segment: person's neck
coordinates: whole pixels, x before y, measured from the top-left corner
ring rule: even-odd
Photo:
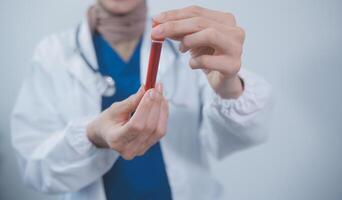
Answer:
[[[111,46],[125,62],[128,62],[132,56],[138,44],[140,37],[138,37],[131,39],[131,40],[116,44],[112,45]]]
[[[101,34],[103,38],[107,41],[114,50],[121,56],[123,60],[128,61],[132,55],[138,42],[144,31],[146,21],[147,9],[145,2],[143,2],[130,12],[126,14],[122,14],[118,15],[111,13],[105,9],[99,4],[97,4],[89,8],[88,15],[88,19],[90,27],[92,32],[96,31],[97,33]]]

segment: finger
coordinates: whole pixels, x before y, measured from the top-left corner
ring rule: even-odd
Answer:
[[[134,159],[137,155],[134,151],[133,148],[133,146],[134,148],[133,143],[129,143],[131,144],[125,146],[122,151],[120,155],[126,160],[130,160]]]
[[[168,101],[164,98],[163,98],[161,110],[161,114],[160,116],[157,131],[158,129],[160,133],[165,133],[167,129],[167,125],[169,114],[169,108]]]
[[[168,117],[169,113],[168,103],[166,99],[165,98],[162,102],[161,107],[161,111],[160,116],[158,122],[158,126],[156,130],[147,140],[140,150],[138,154],[138,155],[142,155],[157,142],[166,134]]]
[[[200,31],[209,27],[214,27],[212,28],[220,29],[222,25],[214,21],[201,17],[191,17],[193,18],[189,18],[173,21],[169,21],[159,25],[152,29],[152,33],[151,33],[153,38],[171,38],[176,40],[180,39],[186,35]]]
[[[241,60],[230,57],[224,56],[204,55],[198,57],[190,59],[189,64],[190,65],[192,69],[216,70],[220,72],[224,75],[228,75],[235,74],[240,70],[241,64]]]
[[[230,41],[228,37],[222,34],[216,30],[211,28],[208,28],[201,31],[185,36],[182,40],[179,47],[179,50],[184,53],[191,49],[197,49],[201,47],[211,47],[218,50],[226,52],[228,50],[226,50],[229,46]]]
[[[121,132],[123,132],[120,137],[121,145],[122,146],[121,154],[123,158],[129,160],[133,159],[136,155],[137,154],[137,150],[141,144],[141,137],[145,134],[140,134],[144,131],[145,127],[145,123],[144,119],[142,114],[145,113],[146,116],[148,116],[148,112],[151,107],[153,111],[153,104],[158,102],[156,98],[160,98],[155,90],[156,89],[151,89],[144,95],[135,113],[128,123],[123,127],[122,126],[123,131]],[[161,88],[160,87],[157,83],[157,88]],[[160,105],[161,100],[159,100]]]
[[[137,136],[136,138],[127,144],[124,145],[121,156],[124,157],[126,158],[124,159],[130,158],[127,160],[133,159],[136,155],[137,157],[137,145],[139,145],[138,141],[138,137]],[[138,136],[138,134],[136,135]]]
[[[198,32],[191,34],[185,36],[182,40],[179,49],[183,53],[191,49],[202,47],[206,47],[208,46],[222,51],[226,53],[238,56],[241,56],[242,51],[242,46],[244,42],[245,35],[244,30],[238,27],[225,27],[221,26],[221,27],[216,29],[212,28],[208,28]]]
[[[157,23],[165,23],[165,22],[178,20],[195,17],[199,16],[213,20],[218,22],[219,23],[226,24],[231,26],[235,26],[236,24],[235,16],[230,13],[229,13],[218,11],[208,9],[197,6],[191,6],[181,9],[177,9],[164,12],[161,13],[153,18],[153,20]]]
[[[143,98],[136,111],[130,120],[126,125],[127,133],[135,132],[138,135],[127,145],[130,149],[130,151],[136,154],[140,148],[141,145],[151,133],[153,133],[157,126],[157,122],[159,117],[161,100],[162,100],[161,95],[154,89],[152,89],[147,92],[146,98],[145,100],[145,95]]]
[[[119,140],[120,142],[119,147],[120,145],[120,154],[124,159],[129,160],[133,159],[136,155],[136,149],[135,151],[136,143],[138,142],[136,142],[139,135],[137,132],[127,132],[127,130],[124,130]]]
[[[139,140],[139,144],[140,143],[138,150],[137,148],[137,152],[142,152],[146,147],[146,142],[148,139],[149,138],[153,137],[153,135],[158,127],[159,121],[160,116],[162,111],[162,103],[164,98],[162,97],[163,91],[163,86],[161,83],[157,83],[156,86],[157,91],[161,94],[159,104],[153,108],[152,107],[151,113],[149,116],[147,124],[147,134],[143,134]]]
[[[146,123],[146,127],[145,129],[136,140],[136,144],[134,150],[136,153],[141,152],[141,150],[145,148],[145,146],[147,139],[153,135],[157,128],[161,110],[161,99],[160,101],[155,103],[153,107],[152,107]]]
[[[144,86],[142,85],[137,92],[126,99],[120,102],[118,102],[119,106],[116,106],[115,109],[119,109],[118,108],[131,113],[132,112],[136,109],[139,104],[139,103],[143,97],[145,92]]]
[[[167,124],[169,113],[168,103],[167,100],[164,100],[162,104],[162,109],[160,117],[158,124],[158,127],[153,136],[155,136],[150,138],[149,139],[147,142],[148,147],[150,147],[153,145],[163,137],[165,136],[167,129]]]
[[[132,130],[133,131],[140,132],[144,130],[146,124],[147,118],[154,103],[158,97],[159,94],[157,93],[155,89],[149,89],[144,95],[142,99],[136,109],[135,112],[127,124],[127,128]]]
[[[146,132],[148,136],[149,134],[154,132],[157,127],[160,113],[161,111],[161,106],[163,99],[162,94],[163,90],[162,87],[163,87],[161,83],[157,83],[156,86],[156,97],[150,110],[149,111],[148,115],[145,116],[146,120],[147,118],[146,125],[144,131],[145,132]]]
[[[138,133],[139,132],[126,132],[121,139],[122,139],[123,145],[123,154],[125,154],[125,159],[128,158],[132,159],[136,156],[138,155],[139,151],[142,147],[144,144],[144,142],[142,141],[147,140],[142,138],[146,137],[144,138],[149,137],[147,136],[152,134],[142,134],[142,132]],[[132,137],[130,141],[126,143],[124,142],[128,141],[125,138],[126,135],[131,135]],[[133,135],[135,136],[133,139]]]

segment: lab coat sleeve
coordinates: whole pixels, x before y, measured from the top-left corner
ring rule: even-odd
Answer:
[[[200,134],[201,142],[216,158],[221,159],[230,154],[235,152],[255,145],[261,143],[266,140],[268,129],[267,131],[268,120],[273,103],[273,99],[271,95],[271,86],[263,79],[251,72],[242,69],[238,74],[244,83],[244,90],[241,96],[237,99],[223,99],[212,90],[204,73],[201,73],[200,79],[202,101],[202,120]]]
[[[61,117],[56,108],[55,96],[54,89],[51,83],[51,74],[42,65],[39,61],[34,61],[30,72],[22,87],[13,112],[11,121],[12,137],[12,141],[14,148],[18,154],[20,169],[25,183],[35,189],[42,192],[53,194],[76,191],[100,179],[102,175],[110,169],[118,156],[117,152],[110,150],[96,148],[87,138],[85,133],[86,125],[94,116],[86,116],[66,122]]]

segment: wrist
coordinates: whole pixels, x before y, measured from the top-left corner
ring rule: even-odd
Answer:
[[[235,99],[239,98],[242,94],[244,89],[244,83],[242,79],[238,76],[234,76],[236,77],[224,79],[221,85],[221,87],[219,87],[217,91],[216,91],[219,96],[224,99]]]

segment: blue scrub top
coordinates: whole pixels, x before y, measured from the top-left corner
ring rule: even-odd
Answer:
[[[118,159],[107,173],[103,177],[103,181],[107,200],[167,200],[172,199],[171,191],[159,142],[153,146],[142,156],[134,158],[133,160],[127,161],[120,157]],[[136,93],[140,86],[140,53],[142,40],[139,41],[133,54],[128,62],[125,62],[110,46],[101,35],[95,33],[93,39],[99,67],[99,71],[103,75],[111,76],[115,80],[116,92],[112,97],[102,97],[102,110],[106,109],[113,103],[117,101],[121,101],[133,94]]]

